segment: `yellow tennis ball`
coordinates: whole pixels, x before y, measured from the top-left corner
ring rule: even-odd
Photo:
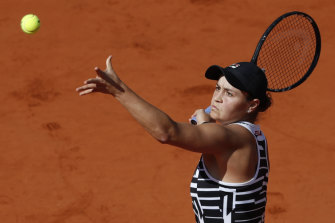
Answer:
[[[26,14],[21,20],[21,28],[25,33],[32,34],[36,32],[37,32],[40,27],[40,21],[38,17],[36,15],[32,14]]]

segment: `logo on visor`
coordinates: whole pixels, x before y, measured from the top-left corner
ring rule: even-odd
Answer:
[[[241,65],[239,64],[235,64],[237,63],[230,65],[229,67],[233,68],[234,69],[239,67]]]

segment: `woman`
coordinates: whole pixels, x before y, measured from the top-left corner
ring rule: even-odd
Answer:
[[[105,71],[95,67],[97,77],[86,80],[84,85],[76,89],[81,96],[95,92],[100,92],[113,95],[143,127],[147,131],[160,142],[173,145],[190,151],[202,153],[202,156],[193,176],[191,184],[191,194],[194,212],[197,222],[264,222],[268,173],[269,168],[268,161],[266,140],[258,125],[252,124],[256,121],[258,113],[266,110],[272,102],[266,91],[267,87],[267,82],[264,72],[254,64],[246,62],[235,64],[225,68],[215,65],[208,68],[205,75],[208,79],[217,80],[216,86],[211,103],[211,111],[208,115],[202,108],[193,113],[197,120],[197,125],[175,122],[169,116],[140,97],[122,82],[112,69],[111,56],[107,58]]]

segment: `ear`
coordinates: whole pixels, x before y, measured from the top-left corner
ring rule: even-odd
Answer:
[[[247,111],[247,113],[251,113],[255,111],[256,111],[256,110],[260,103],[260,100],[256,98],[254,99],[252,99],[249,103],[249,107]]]

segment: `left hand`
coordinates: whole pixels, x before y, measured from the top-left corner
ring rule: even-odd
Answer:
[[[125,91],[124,89],[125,85],[123,83],[114,71],[112,67],[112,63],[111,62],[112,56],[109,56],[106,61],[106,70],[102,71],[100,68],[96,67],[95,70],[98,76],[95,78],[91,78],[85,81],[83,86],[77,88],[76,91],[79,92],[79,95],[84,95],[89,94],[95,92],[99,92],[107,94],[111,94],[115,96],[124,92]]]

